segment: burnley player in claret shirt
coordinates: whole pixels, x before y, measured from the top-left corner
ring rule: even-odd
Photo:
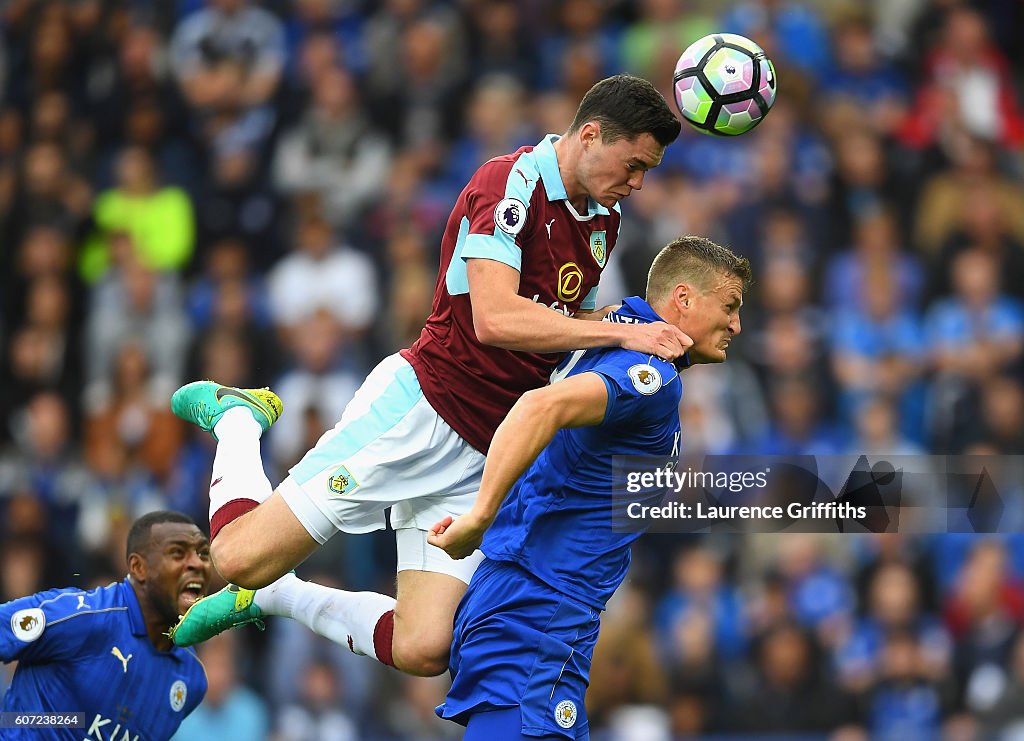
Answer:
[[[673,360],[685,352],[685,334],[667,322],[629,324],[597,321],[609,311],[596,309],[596,290],[602,271],[615,247],[620,227],[619,202],[643,186],[646,172],[660,163],[665,149],[679,134],[680,124],[661,95],[647,80],[621,74],[599,82],[586,94],[568,131],[482,164],[458,198],[444,232],[432,313],[414,346],[383,360],[367,378],[335,427],[323,436],[274,491],[261,466],[258,438],[281,413],[281,400],[270,391],[235,389],[204,381],[185,385],[173,395],[172,407],[178,415],[215,434],[218,444],[211,490],[212,555],[221,574],[236,584],[194,606],[174,631],[178,645],[191,645],[227,628],[260,621],[269,613],[297,618],[319,634],[409,673],[432,676],[447,669],[453,614],[482,555],[457,561],[427,542],[428,529],[441,518],[467,512],[478,494],[486,450],[498,425],[522,393],[543,386],[565,352],[581,348],[621,347]],[[328,590],[287,573],[339,530],[355,534],[385,528],[387,510],[398,548],[397,596]]]

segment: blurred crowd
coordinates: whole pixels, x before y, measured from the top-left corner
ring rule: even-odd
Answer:
[[[647,266],[659,248],[680,233],[705,234],[752,258],[756,280],[729,363],[686,371],[681,412],[687,452],[1021,454],[1024,436],[1024,5],[1014,0],[730,0],[5,0],[0,12],[0,602],[48,587],[105,583],[122,575],[125,532],[133,518],[156,507],[183,510],[205,525],[213,441],[170,414],[169,393],[195,377],[276,389],[288,410],[264,441],[268,473],[274,482],[330,427],[375,361],[413,341],[430,309],[441,232],[458,192],[481,162],[566,129],[583,92],[605,75],[627,70],[653,80],[671,101],[672,68],[682,49],[707,32],[730,31],[753,37],[776,63],[780,93],[771,115],[751,134],[725,141],[686,130],[623,208],[621,236],[602,283],[601,304],[643,292]],[[595,740],[650,741],[704,737],[862,739],[1024,739],[1024,536],[896,535],[644,537],[637,546],[631,576],[606,612],[588,700]],[[264,634],[242,630],[202,646],[211,691],[179,737],[413,741],[459,737],[460,729],[432,718],[447,681],[405,678],[279,619]],[[302,575],[349,589],[392,590],[394,539],[384,534],[336,537],[303,567]]]

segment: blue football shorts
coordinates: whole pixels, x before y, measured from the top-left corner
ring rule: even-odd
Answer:
[[[508,729],[531,738],[589,739],[589,729],[584,702],[592,656],[600,625],[600,612],[546,585],[515,564],[485,559],[475,574],[456,612],[450,666],[452,685],[443,704],[436,711],[439,716],[466,726],[475,715],[518,707],[518,727]],[[508,724],[508,712],[489,717]]]

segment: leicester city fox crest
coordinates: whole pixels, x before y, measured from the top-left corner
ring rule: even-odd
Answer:
[[[574,702],[570,700],[563,700],[557,704],[554,713],[555,719],[559,726],[566,729],[572,728],[575,724],[578,716],[577,708]]]
[[[590,246],[592,255],[599,267],[603,269],[606,265],[607,257],[606,230],[593,231],[590,236]]]

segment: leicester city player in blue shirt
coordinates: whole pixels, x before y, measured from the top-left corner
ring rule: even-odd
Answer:
[[[182,612],[206,593],[211,571],[208,540],[190,517],[176,512],[163,511],[146,514],[133,524],[127,537],[128,576],[122,581],[89,591],[73,588],[45,591],[0,605],[0,661],[18,661],[12,684],[4,698],[3,711],[30,715],[79,713],[83,726],[43,730],[20,727],[7,715],[0,736],[5,739],[37,739],[161,741],[171,738],[183,718],[199,704],[207,689],[205,671],[192,649],[175,648],[166,634]]]
[[[614,532],[611,526],[612,456],[671,456],[679,453],[681,381],[672,363],[633,351],[605,347],[572,353],[554,374],[552,385],[523,395],[498,429],[488,452],[480,493],[471,511],[453,521],[449,517],[435,525],[429,540],[456,558],[467,556],[479,545],[486,555],[456,613],[450,664],[453,684],[438,714],[467,726],[465,741],[513,741],[590,738],[583,699],[602,609],[627,572],[635,532]],[[751,278],[749,261],[704,238],[683,237],[666,246],[655,259],[649,274],[646,301],[633,296],[607,318],[611,321],[645,323],[663,320],[678,327],[693,341],[681,365],[724,361],[729,343],[740,331],[739,309]]]

